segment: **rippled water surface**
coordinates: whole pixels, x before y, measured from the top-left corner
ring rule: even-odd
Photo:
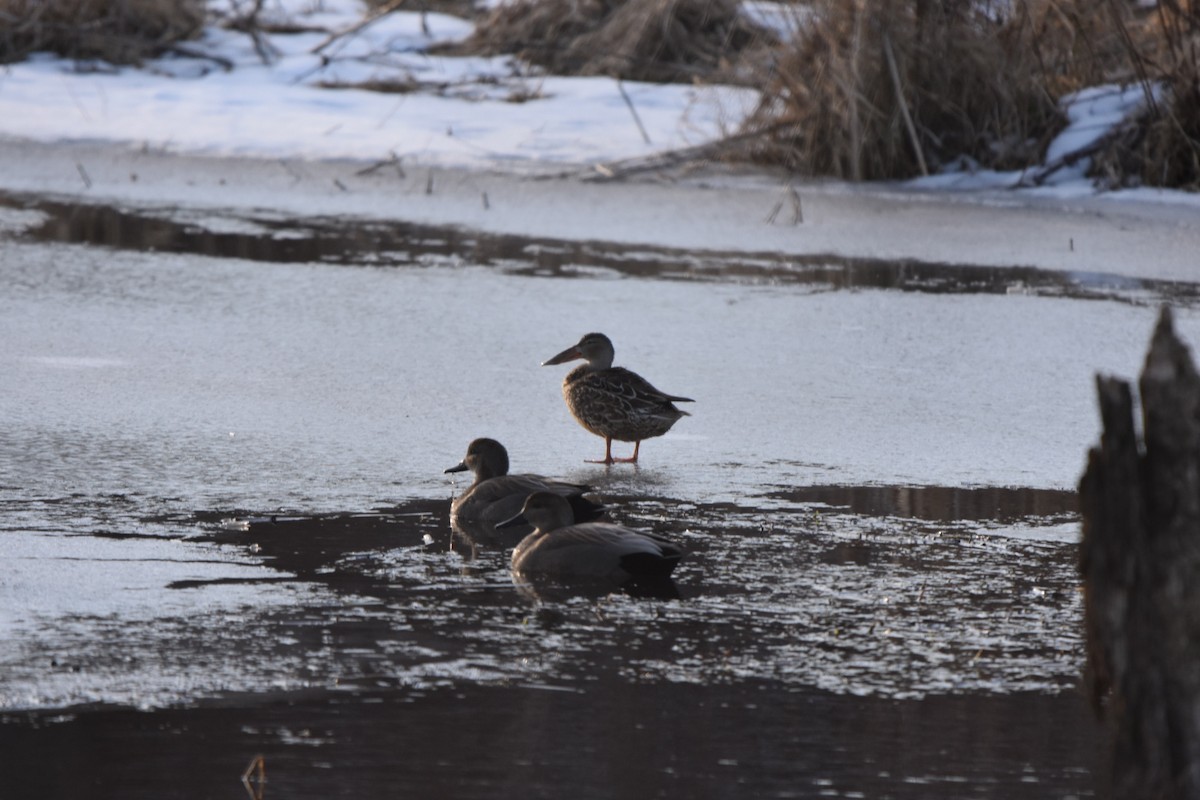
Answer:
[[[682,253],[470,236],[459,231],[67,205],[30,197],[0,202],[0,416],[0,537],[7,565],[0,593],[0,778],[5,797],[243,796],[242,770],[261,753],[267,783],[250,782],[251,796],[808,797],[1056,797],[1105,795],[1101,733],[1076,689],[1082,660],[1074,484],[1098,427],[1090,384],[1096,371],[1135,374],[1159,301],[1179,302],[1178,329],[1195,342],[1194,285],[1136,283],[1108,275]],[[481,434],[506,443],[515,468],[589,482],[617,521],[672,537],[687,549],[669,598],[514,585],[502,549],[472,546],[449,529],[449,499],[467,484],[444,473]],[[640,466],[586,464],[604,445],[570,420],[557,390],[566,369],[537,366],[590,329],[610,334],[620,363],[698,402],[669,435],[644,443]]]

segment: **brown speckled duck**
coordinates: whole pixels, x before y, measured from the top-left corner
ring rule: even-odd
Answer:
[[[594,463],[611,464],[615,462],[637,463],[641,440],[665,434],[677,420],[689,413],[675,407],[674,402],[693,402],[691,398],[669,395],[658,390],[638,374],[620,367],[613,367],[614,349],[608,337],[601,333],[588,333],[576,344],[544,362],[543,366],[554,365],[577,359],[584,359],[586,363],[572,370],[564,380],[562,388],[565,401],[572,414],[583,427],[606,440],[605,459]],[[613,439],[636,443],[631,458],[613,458],[611,449]]]
[[[511,556],[512,570],[519,575],[536,575],[603,580],[618,583],[637,578],[664,578],[672,572],[684,554],[680,547],[660,537],[607,522],[575,522],[570,505],[563,497],[548,492],[535,492],[526,499],[518,515],[497,525],[501,528],[517,525],[532,525],[534,530],[517,545]]]

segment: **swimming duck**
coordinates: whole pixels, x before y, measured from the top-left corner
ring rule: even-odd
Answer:
[[[641,440],[665,434],[678,419],[689,414],[675,407],[674,402],[695,402],[690,398],[664,394],[635,372],[619,367],[613,367],[614,349],[610,339],[602,333],[588,333],[575,345],[543,362],[543,366],[554,365],[577,359],[584,359],[586,363],[572,370],[565,378],[562,386],[563,396],[571,413],[583,427],[606,440],[605,459],[593,463],[611,464],[615,462],[637,463]],[[613,439],[636,443],[631,458],[613,458],[611,449]]]
[[[607,522],[575,522],[569,503],[561,496],[546,492],[535,492],[526,499],[519,514],[498,524],[499,528],[525,524],[533,525],[534,530],[517,545],[512,554],[511,565],[514,573],[597,579],[619,583],[638,578],[664,578],[672,572],[684,554],[680,547],[660,537]]]
[[[462,495],[451,502],[451,521],[473,533],[493,533],[496,523],[509,519],[518,514],[526,498],[533,492],[548,492],[565,499],[574,518],[585,520],[595,519],[603,513],[605,507],[584,497],[590,486],[549,479],[535,474],[508,475],[509,463],[507,451],[501,443],[491,438],[478,438],[469,443],[466,455],[460,463],[445,470],[445,474],[471,470],[474,474],[474,482]],[[533,529],[527,525],[525,533]]]

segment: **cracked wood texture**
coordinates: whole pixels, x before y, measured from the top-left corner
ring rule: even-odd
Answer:
[[[1113,738],[1113,797],[1118,798],[1200,798],[1200,378],[1187,347],[1176,337],[1170,308],[1164,308],[1152,339],[1139,384],[1143,422],[1140,442],[1135,423],[1134,398],[1129,383],[1102,375],[1096,379],[1103,429],[1100,443],[1090,451],[1087,468],[1079,486],[1083,525],[1081,552],[1088,654],[1085,678],[1096,710],[1109,721]]]

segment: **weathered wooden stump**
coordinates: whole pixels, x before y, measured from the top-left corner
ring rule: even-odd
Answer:
[[[1108,719],[1113,731],[1113,791],[1116,798],[1200,798],[1200,379],[1187,347],[1175,335],[1170,308],[1164,308],[1152,339],[1139,384],[1143,419],[1141,442],[1135,426],[1133,397],[1128,382],[1101,376],[1096,379],[1103,427],[1100,445],[1092,449],[1079,487],[1083,524],[1081,567],[1085,588],[1085,619],[1088,653],[1086,678],[1096,710]]]

